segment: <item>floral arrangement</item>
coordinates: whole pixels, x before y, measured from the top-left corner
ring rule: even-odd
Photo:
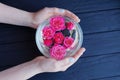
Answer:
[[[66,50],[70,48],[74,41],[74,37],[73,39],[70,35],[70,31],[74,29],[74,24],[71,22],[65,21],[64,17],[60,16],[56,16],[51,18],[50,17],[49,25],[45,26],[44,27],[42,31],[43,37],[43,42],[45,46],[49,47],[49,52],[50,56],[58,60],[60,60],[64,58],[67,53]]]

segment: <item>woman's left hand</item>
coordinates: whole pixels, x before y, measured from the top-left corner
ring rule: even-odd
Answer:
[[[37,12],[29,12],[22,10],[9,6],[8,6],[4,4],[0,3],[0,12],[1,10],[0,15],[0,23],[5,23],[15,25],[21,26],[25,26],[30,27],[36,29],[38,26],[40,24],[47,19],[51,17],[56,15],[67,16],[73,19],[75,20],[73,21],[80,22],[80,19],[73,13],[68,10],[63,9],[59,8],[44,8],[41,10]]]

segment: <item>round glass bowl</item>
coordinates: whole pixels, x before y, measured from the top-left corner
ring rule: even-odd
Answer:
[[[83,40],[83,33],[81,28],[79,24],[72,19],[68,17],[63,17],[66,23],[67,22],[72,22],[74,26],[75,27],[71,30],[69,30],[69,34],[71,34],[68,36],[74,38],[74,42],[72,43],[71,47],[66,49],[66,55],[65,53],[64,57],[71,56],[72,56],[78,51],[82,44]],[[46,46],[44,43],[43,30],[45,26],[49,26],[50,24],[50,19],[52,18],[50,18],[48,19],[38,26],[36,33],[35,40],[36,38],[36,43],[38,48],[43,55],[47,57],[51,57],[50,52],[50,47]]]

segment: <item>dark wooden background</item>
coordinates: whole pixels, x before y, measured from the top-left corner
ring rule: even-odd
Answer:
[[[81,22],[80,24],[83,30],[84,34],[84,40],[83,45],[87,50],[84,55],[80,58],[78,62],[76,63],[65,72],[51,73],[47,73],[39,74],[28,80],[120,80],[120,0],[71,0],[67,1],[63,0],[0,0],[0,2],[1,2],[14,7],[28,11],[36,11],[45,7],[57,7],[64,8],[70,10],[75,13],[75,14],[81,18]],[[41,54],[38,50],[35,43],[35,32],[36,30],[28,28],[21,26],[17,26],[4,24],[0,24],[0,69],[1,71],[11,67],[19,64],[33,59],[37,56],[41,55]],[[14,16],[15,12],[13,15],[10,16]]]

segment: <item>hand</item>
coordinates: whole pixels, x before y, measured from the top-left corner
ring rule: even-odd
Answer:
[[[81,48],[74,56],[65,58],[65,59],[57,61],[57,60],[50,58],[42,57],[44,56],[38,57],[31,62],[38,64],[37,65],[38,73],[48,72],[52,72],[65,71],[66,70],[78,60],[80,56],[84,53],[85,49],[86,48]]]
[[[26,80],[39,73],[48,72],[53,72],[64,71],[66,70],[78,60],[80,56],[84,53],[85,49],[86,48],[81,48],[74,56],[65,58],[65,59],[57,61],[57,60],[51,58],[47,58],[43,56],[35,58],[34,60],[24,63],[14,67],[8,69],[1,72],[0,73],[0,80]]]
[[[5,23],[14,25],[23,26],[30,27],[36,29],[38,26],[40,24],[47,19],[51,17],[56,15],[67,16],[73,19],[75,20],[73,21],[80,22],[80,19],[73,13],[67,10],[58,8],[44,8],[41,10],[37,12],[29,12],[22,10],[9,6],[8,6],[4,4],[0,3],[0,23]],[[14,14],[16,15],[13,15]]]
[[[80,22],[80,19],[73,13],[67,10],[58,8],[45,8],[41,10],[32,14],[32,20],[33,18],[32,24],[33,24],[32,28],[37,28],[39,24],[40,24],[47,19],[51,17],[56,15],[67,16],[73,19],[75,20],[73,21]]]

